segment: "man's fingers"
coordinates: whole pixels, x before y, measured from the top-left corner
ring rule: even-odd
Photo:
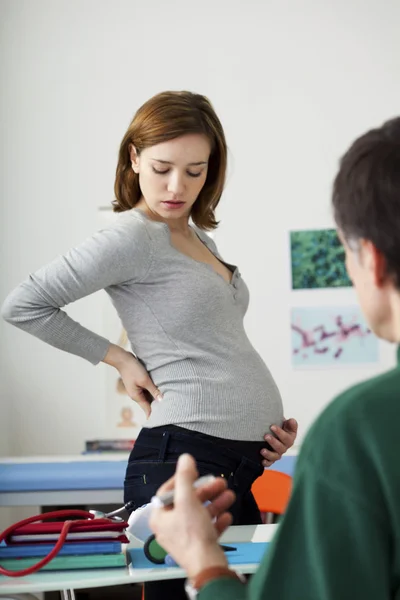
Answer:
[[[198,473],[195,460],[190,454],[181,454],[178,460],[175,476],[175,487],[174,502],[177,507],[181,503],[186,504],[192,497],[192,499],[196,498],[194,491],[193,485],[198,477]]]
[[[199,499],[203,503],[207,501],[212,500],[223,492],[227,487],[226,480],[220,477],[216,477],[214,480],[207,484],[202,486],[195,491]]]
[[[202,503],[212,500],[226,489],[227,485],[226,480],[217,476],[213,481],[196,489],[196,494],[199,499]],[[161,485],[157,492],[157,496],[163,494],[174,489],[176,484],[176,474],[169,479]]]
[[[161,485],[157,491],[157,495],[160,495],[165,493],[174,489],[175,485],[175,475],[169,479]]]
[[[200,501],[204,502],[208,500],[211,500],[222,492],[227,487],[226,481],[222,478],[215,478],[215,480],[205,485],[202,485],[200,488],[196,489],[196,493]],[[176,476],[174,475],[169,479],[161,485],[156,494],[159,495],[171,490],[175,488],[176,482]]]
[[[230,527],[233,521],[233,518],[231,514],[232,513],[226,512],[218,516],[216,521],[213,525],[217,531],[219,537],[224,531]]]
[[[175,489],[174,500],[175,505],[177,498],[177,495],[179,499],[179,492],[177,492],[177,488],[182,488],[183,484],[184,489],[191,488],[193,489],[193,484],[198,475],[195,460],[188,454],[180,456],[176,468],[175,474],[158,488],[156,496],[158,496]],[[188,486],[186,481],[188,477],[191,482]],[[184,465],[186,461],[188,465]]]
[[[231,490],[224,490],[221,494],[212,501],[207,507],[207,509],[211,517],[213,518],[217,517],[228,510],[231,507],[235,500],[235,493]]]

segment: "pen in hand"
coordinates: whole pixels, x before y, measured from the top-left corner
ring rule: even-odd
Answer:
[[[156,507],[164,507],[171,506],[174,502],[174,490],[172,490],[158,496],[153,496],[151,500],[151,504]],[[215,476],[211,475],[205,475],[196,480],[193,484],[193,487],[196,489],[201,487],[215,480]]]
[[[174,501],[174,490],[165,493],[158,496],[153,496],[151,500],[151,504],[156,507],[164,507],[171,506]],[[212,482],[216,477],[212,475],[207,475],[201,477],[194,482],[193,487],[196,489],[201,487],[207,484]],[[224,545],[219,545],[224,552],[235,551],[238,549],[235,547]]]

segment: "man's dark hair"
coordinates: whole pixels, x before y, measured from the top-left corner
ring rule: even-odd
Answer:
[[[387,272],[393,277],[394,284],[400,289],[400,117],[385,122],[380,128],[373,129],[356,139],[341,160],[339,171],[334,182],[332,200],[336,224],[346,240],[350,242],[365,239],[373,243],[386,259]]]

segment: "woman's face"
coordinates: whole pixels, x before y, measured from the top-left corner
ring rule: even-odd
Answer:
[[[133,169],[139,176],[139,182],[142,193],[142,198],[137,206],[145,208],[154,215],[166,220],[171,219],[188,218],[192,208],[206,180],[211,147],[208,138],[201,134],[188,134],[150,147],[145,149],[138,155],[135,148],[131,145],[130,154]]]

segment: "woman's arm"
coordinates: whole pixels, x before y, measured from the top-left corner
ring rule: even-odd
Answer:
[[[133,217],[127,214],[113,226],[98,232],[80,245],[32,274],[14,290],[7,297],[2,307],[2,315],[5,320],[55,347],[86,359],[95,365],[104,359],[109,349],[110,343],[107,339],[87,329],[72,319],[61,309],[68,304],[102,289],[128,281],[141,281],[146,275],[151,261],[152,251],[150,240],[144,225]]]

